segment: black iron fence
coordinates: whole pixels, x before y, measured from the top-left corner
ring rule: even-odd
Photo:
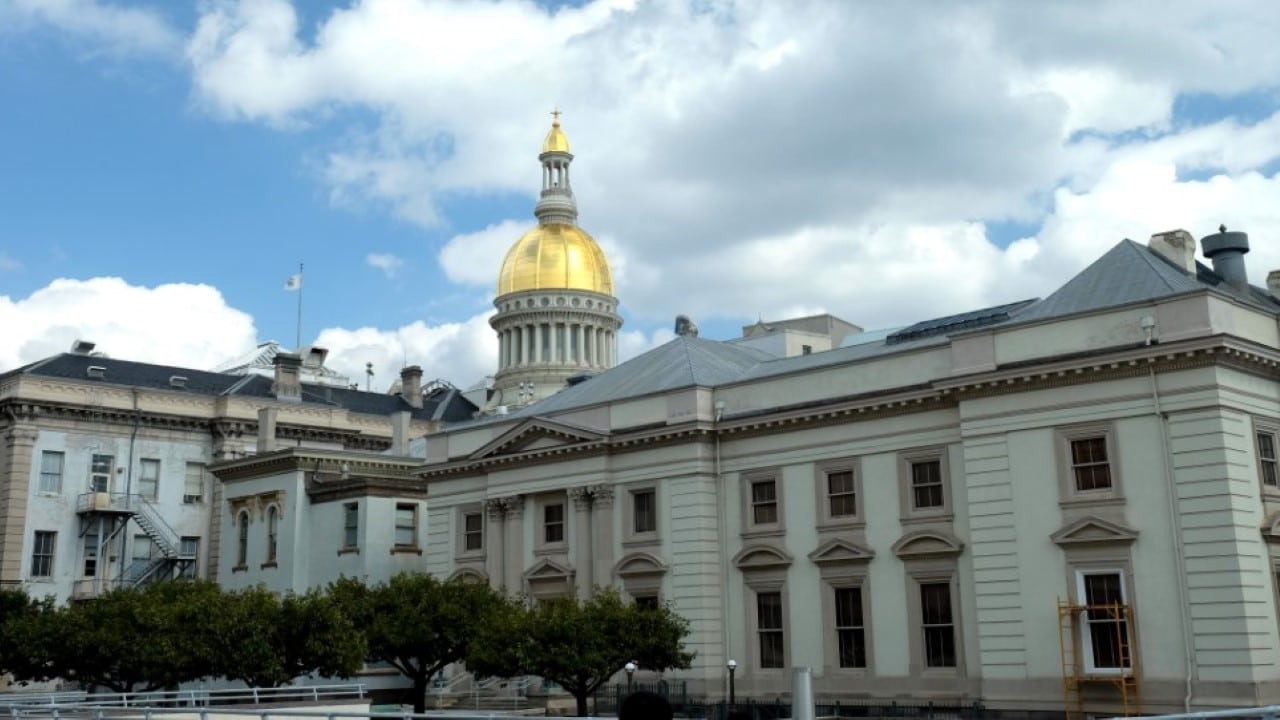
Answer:
[[[684,683],[679,681],[662,681],[655,683],[634,683],[630,690],[654,692],[667,698],[676,716],[709,720],[776,720],[792,717],[791,703],[781,700],[748,700],[732,704],[689,698]],[[844,700],[816,703],[815,712],[817,718],[911,718],[917,720],[986,720],[985,707],[979,703],[904,702],[875,700]],[[627,684],[605,686],[594,697],[596,715],[616,714],[618,708],[629,692]]]

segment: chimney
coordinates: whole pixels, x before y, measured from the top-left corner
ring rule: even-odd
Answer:
[[[406,411],[391,414],[392,434],[392,442],[391,453],[394,455],[408,455],[408,438],[410,430],[410,426],[411,414]]]
[[[1149,242],[1149,248],[1161,255],[1188,274],[1195,274],[1196,270],[1195,254],[1196,244],[1192,235],[1185,230],[1177,229],[1151,235]]]
[[[267,453],[276,449],[276,427],[277,409],[273,407],[265,407],[258,411],[257,453]]]
[[[402,369],[400,374],[401,382],[400,396],[411,406],[420,410],[423,406],[422,387],[421,383],[423,372],[420,366],[412,365]]]
[[[1280,299],[1280,270],[1273,270],[1268,274],[1267,281],[1267,287],[1269,292],[1276,298]]]
[[[302,362],[300,354],[280,352],[274,357],[274,380],[271,393],[279,400],[293,402],[299,402],[301,398],[300,369]]]
[[[1228,232],[1223,224],[1216,234],[1206,236],[1200,240],[1203,254],[1212,261],[1214,270],[1225,282],[1239,290],[1246,291],[1249,286],[1243,255],[1249,251],[1248,236],[1243,232]]]

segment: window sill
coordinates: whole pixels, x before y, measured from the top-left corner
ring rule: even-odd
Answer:
[[[632,547],[655,546],[661,544],[661,537],[655,532],[651,533],[635,534],[629,536],[622,541],[623,547]]]
[[[231,567],[231,573],[245,572],[249,569],[247,565],[239,565]]]
[[[421,556],[423,552],[421,548],[417,546],[395,546],[390,549],[390,554],[394,555],[399,554],[415,554]]]
[[[455,554],[455,559],[459,561],[468,561],[482,559],[485,557],[484,549],[466,550]]]
[[[952,523],[954,519],[954,515],[950,510],[930,513],[920,512],[915,512],[906,516],[900,517],[900,524],[905,525],[911,525],[931,523]]]
[[[1060,506],[1065,508],[1080,507],[1093,507],[1120,506],[1125,504],[1125,497],[1114,495],[1108,493],[1095,496],[1081,495],[1079,494],[1060,500]]]
[[[265,562],[260,565],[260,569],[274,569],[278,567],[278,563],[275,561],[268,561],[270,562]]]
[[[28,578],[29,583],[30,582],[46,584],[50,584],[54,582],[54,578],[51,576],[33,576]]]
[[[785,536],[785,528],[779,527],[766,527],[762,528],[746,530],[741,533],[741,537],[745,539],[750,539],[772,537],[781,537]]]
[[[865,519],[856,516],[852,518],[825,519],[816,525],[817,531],[852,530],[862,530],[866,528],[866,523]]]
[[[345,547],[337,550],[337,555],[340,556],[350,554],[359,555],[361,550],[357,547]]]
[[[548,544],[535,548],[533,552],[535,556],[543,556],[564,554],[568,552],[568,548],[567,543],[556,543],[552,544]]]

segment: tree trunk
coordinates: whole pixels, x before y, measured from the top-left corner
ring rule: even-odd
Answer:
[[[425,696],[428,685],[428,679],[424,676],[416,676],[413,682],[413,694],[414,713],[419,714],[424,713],[426,708]]]
[[[588,716],[588,693],[582,691],[573,693],[576,699],[577,717],[584,717]]]

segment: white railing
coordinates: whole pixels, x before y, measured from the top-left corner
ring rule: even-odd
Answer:
[[[172,708],[194,708],[251,703],[310,702],[338,699],[365,698],[366,690],[364,684],[343,684],[337,685],[293,686],[271,688],[201,689],[128,693],[15,693],[11,695],[0,695],[0,715],[6,706],[21,709],[63,711],[121,708],[147,709]]]
[[[1280,704],[1262,707],[1212,711],[1207,711],[1144,717],[1143,720],[1215,720],[1232,718],[1249,719],[1276,720],[1280,715]],[[1123,718],[1114,718],[1110,720],[1126,720]]]

